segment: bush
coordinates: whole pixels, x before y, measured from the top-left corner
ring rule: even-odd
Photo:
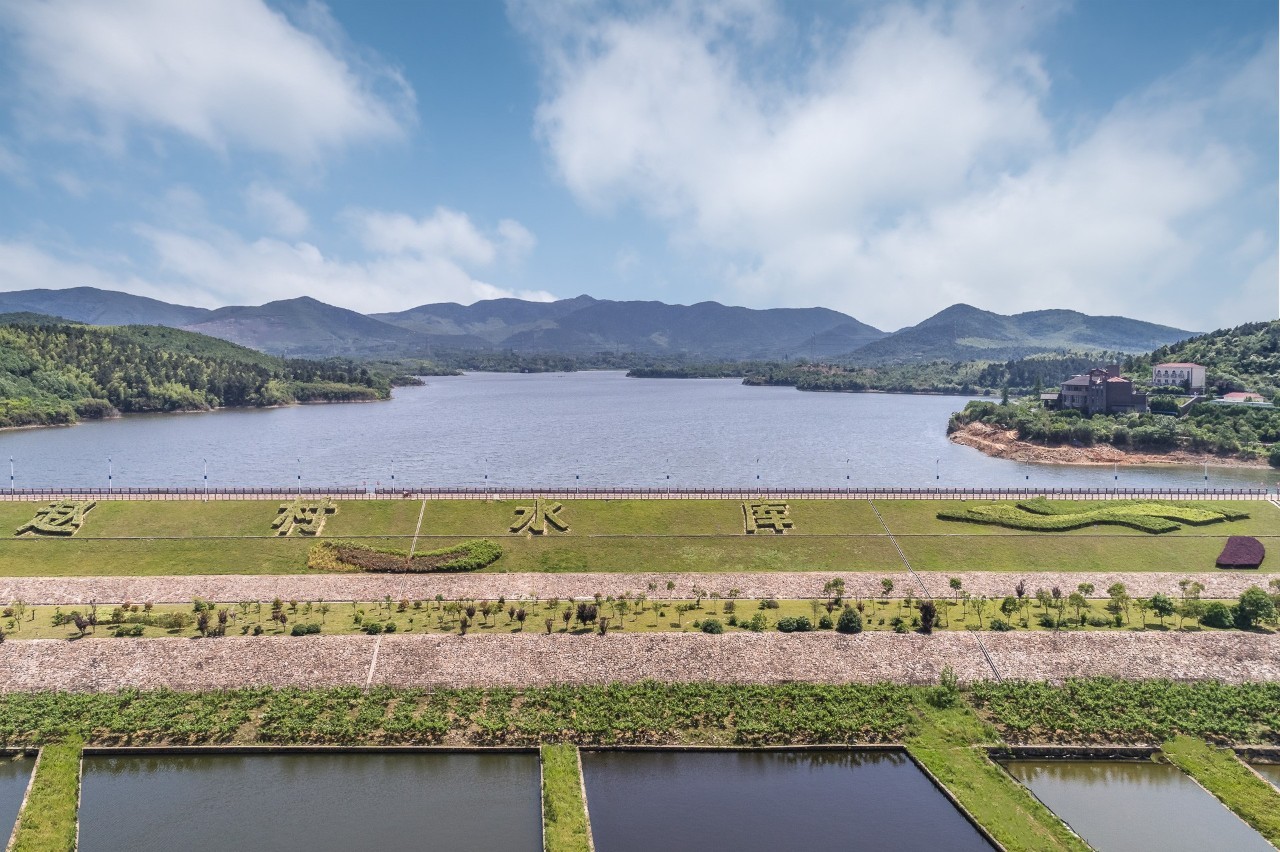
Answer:
[[[759,633],[764,631],[767,627],[768,621],[762,612],[756,612],[749,621],[742,625],[748,630]]]
[[[818,629],[825,630],[833,629],[834,623],[829,615],[822,615],[818,622]]]
[[[799,632],[808,632],[813,630],[813,625],[809,618],[805,616],[789,616],[779,619],[776,626],[779,631],[784,633]]]
[[[836,624],[836,630],[842,633],[849,634],[856,634],[862,632],[863,628],[863,620],[861,615],[857,610],[850,606],[846,606],[841,613]]]
[[[395,633],[397,630],[397,624],[393,621],[387,621],[383,627],[383,633]]]
[[[1012,631],[1014,628],[1012,624],[999,617],[991,619],[989,626],[991,630],[999,632],[1005,632]]]
[[[308,557],[308,568],[321,571],[350,570],[389,573],[459,572],[480,570],[496,562],[502,555],[502,548],[498,543],[485,539],[478,539],[438,550],[415,553],[411,561],[407,552],[392,549],[378,548],[351,542],[322,542],[312,547]]]
[[[722,624],[719,620],[713,618],[702,621],[700,628],[702,632],[707,634],[718,635],[724,633],[724,628]]]
[[[1264,590],[1257,586],[1252,586],[1241,594],[1238,605],[1232,608],[1233,618],[1236,627],[1245,630],[1251,629],[1259,623],[1265,621],[1270,621],[1276,618],[1276,608],[1274,603]]]
[[[301,636],[319,634],[321,631],[321,625],[314,623],[303,624],[301,623],[296,623],[291,627],[290,636]]]
[[[1199,620],[1201,624],[1209,627],[1225,629],[1231,627],[1234,621],[1233,614],[1227,606],[1219,602],[1212,602],[1207,605],[1204,613]]]
[[[364,625],[362,628],[365,633],[369,635],[377,635],[383,633],[383,625],[379,622],[371,622]]]

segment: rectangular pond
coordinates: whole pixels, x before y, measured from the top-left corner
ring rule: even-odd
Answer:
[[[538,755],[530,754],[295,753],[263,755],[195,755],[85,756],[83,775],[79,849],[83,852],[173,852],[224,852],[230,849],[483,849],[487,852],[539,852],[542,848]]]
[[[592,831],[597,852],[649,852],[658,848],[771,852],[790,848],[893,850],[990,851],[990,844],[902,751],[851,751],[769,752],[583,751],[582,759]]]
[[[32,759],[19,758],[9,755],[0,754],[0,838],[7,841],[11,833],[23,799],[34,763]]]
[[[1269,764],[1256,763],[1251,764],[1256,771],[1278,788],[1280,788],[1280,764]]]
[[[1048,760],[1016,760],[1003,763],[1008,771],[1098,852],[1202,852],[1213,849],[1230,849],[1236,852],[1274,852],[1273,848],[1255,831],[1187,775],[1172,765],[1141,761],[1052,759]]]

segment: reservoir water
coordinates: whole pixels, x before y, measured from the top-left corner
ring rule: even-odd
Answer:
[[[1253,764],[1253,767],[1265,778],[1278,788],[1280,788],[1280,764]]]
[[[902,852],[925,852],[945,848],[950,852],[989,851],[992,847],[903,752],[896,752],[582,752],[585,785],[594,841],[598,852],[650,852],[655,849],[728,850],[735,852],[773,852],[784,849],[895,850]]]
[[[483,374],[427,379],[426,386],[397,389],[390,402],[128,417],[76,426],[0,432],[0,458],[13,457],[17,487],[76,486],[115,487],[199,487],[207,459],[210,487],[307,485],[626,487],[1156,487],[1276,487],[1280,474],[1268,469],[1209,468],[1170,466],[1120,469],[1116,480],[1111,468],[1026,464],[996,459],[946,440],[947,417],[967,402],[960,397],[799,392],[792,388],[746,387],[737,379],[685,380],[630,379],[618,371],[561,374]]]
[[[542,848],[538,757],[534,754],[315,754],[85,757],[78,847],[83,852],[173,852],[223,852],[230,849],[377,849],[482,849],[488,852],[539,852]]]
[[[7,755],[0,755],[0,836],[7,840],[11,833],[27,787],[34,761],[29,759],[16,759]]]
[[[1239,852],[1275,852],[1269,843],[1198,784],[1174,766],[1152,762],[1075,760],[1019,760],[1007,762],[1006,768],[1098,852],[1202,852],[1213,849],[1228,849]]]

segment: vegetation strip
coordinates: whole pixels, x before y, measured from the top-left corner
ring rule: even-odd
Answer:
[[[63,741],[47,743],[41,750],[29,791],[8,846],[8,852],[69,852],[75,848],[77,835],[77,812],[79,796],[81,749],[82,744],[78,737],[72,736]]]
[[[1179,736],[1164,743],[1161,751],[1173,763],[1192,777],[1274,845],[1280,846],[1280,792],[1239,760],[1231,750],[1212,747],[1203,740],[1187,736]]]
[[[590,852],[594,850],[587,811],[578,749],[572,744],[556,744],[541,746],[542,774],[542,789],[544,849],[548,852]]]
[[[1088,846],[1021,785],[987,757],[978,744],[998,741],[996,732],[983,724],[957,695],[941,690],[920,696],[917,706],[918,717],[905,741],[910,754],[944,786],[974,821],[1002,847],[1011,851],[1070,850],[1074,852],[1087,852]]]

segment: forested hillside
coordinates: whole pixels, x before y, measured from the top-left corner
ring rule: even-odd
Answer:
[[[0,315],[0,427],[67,424],[82,418],[100,418],[120,413],[211,409],[221,407],[258,407],[312,401],[345,401],[382,399],[389,395],[388,379],[359,365],[336,361],[282,360],[220,340],[173,329],[147,326],[93,327],[29,315]]]
[[[1137,357],[1125,362],[1126,370],[1131,370],[1135,377],[1149,377],[1152,363],[1189,362],[1206,365],[1207,390],[1218,395],[1234,391],[1254,391],[1271,400],[1280,392],[1280,320],[1266,322],[1258,322],[1212,332],[1154,350],[1150,355]]]

